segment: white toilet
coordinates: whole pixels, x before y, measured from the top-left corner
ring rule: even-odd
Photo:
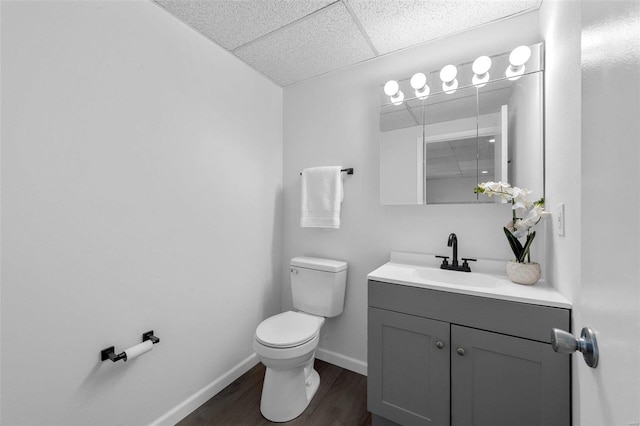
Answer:
[[[320,380],[318,373],[313,369],[316,349],[319,341],[319,333],[326,317],[335,317],[343,311],[348,262],[308,257],[294,257],[290,263],[290,269],[293,307],[299,311],[288,311],[268,318],[257,326],[253,348],[266,368],[260,407],[263,416],[272,422],[284,422],[294,419],[304,411],[313,397],[319,386]]]

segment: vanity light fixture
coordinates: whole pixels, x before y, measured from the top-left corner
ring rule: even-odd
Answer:
[[[430,93],[430,89],[427,83],[427,78],[425,74],[418,72],[411,77],[410,83],[415,92],[416,97],[422,100],[426,99]]]
[[[493,143],[495,143],[495,138],[492,138],[488,140],[488,142]]]
[[[389,80],[384,86],[384,91],[386,95],[390,97],[391,101],[394,105],[401,105],[404,100],[404,93],[400,90],[398,82],[394,80]]]
[[[525,69],[525,63],[530,59],[531,55],[531,49],[527,46],[517,46],[510,54],[509,57],[510,66],[505,70],[505,76],[510,80],[516,80],[520,78],[524,73]]]
[[[485,86],[490,79],[489,70],[491,66],[492,62],[490,57],[486,56],[480,56],[473,62],[472,66],[472,70],[474,73],[472,80],[473,85],[479,88]]]
[[[384,92],[390,99],[390,103],[397,106],[402,105],[405,99],[413,100],[418,99],[423,101],[433,94],[453,94],[460,88],[466,90],[473,87],[480,88],[495,80],[517,80],[526,73],[530,74],[542,71],[540,43],[531,46],[523,45],[516,47],[512,51],[500,53],[492,56],[484,55],[479,56],[472,62],[465,62],[460,65],[448,64],[441,68],[439,75],[441,82],[441,89],[437,81],[432,81],[434,77],[431,73],[417,72],[410,78],[399,80],[388,80],[384,86]],[[500,70],[495,70],[496,66],[501,69],[507,68],[502,76]],[[385,97],[383,103],[388,104]],[[460,74],[460,81],[457,79]],[[403,90],[407,91],[406,96]],[[493,139],[488,142],[495,142]]]
[[[458,80],[456,79],[457,73],[457,68],[453,65],[449,64],[442,68],[440,74],[440,78],[442,81],[442,88],[445,93],[450,94],[454,93],[458,87]]]
[[[488,174],[488,171],[487,170],[483,170],[482,169],[481,174]]]

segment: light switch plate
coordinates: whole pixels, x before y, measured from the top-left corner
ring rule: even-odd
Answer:
[[[565,206],[563,202],[557,205],[555,217],[554,220],[554,224],[557,235],[561,236],[565,236]]]

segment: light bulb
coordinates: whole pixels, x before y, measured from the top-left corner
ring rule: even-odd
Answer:
[[[450,83],[454,81],[457,75],[457,68],[453,65],[447,65],[441,69],[440,75],[440,79],[445,83]]]
[[[423,88],[421,90],[417,89],[416,88],[415,93],[416,97],[417,97],[422,100],[426,99],[429,96],[430,92],[430,88],[429,86],[425,84]]]
[[[505,75],[507,79],[513,81],[518,79],[523,75],[525,70],[525,66],[523,65],[515,67],[511,65],[505,70]]]
[[[531,56],[531,49],[526,45],[516,47],[510,54],[509,57],[509,61],[512,66],[517,67],[524,65],[528,61]]]
[[[509,57],[510,66],[505,70],[505,76],[510,80],[516,80],[524,74],[525,70],[525,64],[531,56],[531,49],[527,46],[517,46],[510,54]]]
[[[489,80],[491,75],[487,72],[480,76],[476,74],[473,75],[472,80],[473,85],[479,88],[485,86]]]
[[[491,66],[492,62],[490,57],[486,56],[480,56],[473,62],[472,69],[475,75],[480,76],[488,72]]]
[[[479,88],[485,86],[489,80],[490,76],[488,72],[491,66],[492,61],[490,57],[486,56],[480,56],[473,62],[472,69],[474,73],[472,80],[473,85]]]
[[[391,97],[395,95],[399,92],[399,85],[397,81],[393,80],[389,80],[384,86],[384,91],[386,95]]]
[[[430,87],[426,84],[427,80],[426,75],[422,73],[416,73],[411,77],[410,83],[415,92],[416,97],[422,100],[426,99],[430,93]]]
[[[459,80],[455,79],[451,82],[444,82],[442,83],[442,87],[443,91],[447,94],[454,94],[458,87],[458,81]]]
[[[426,85],[427,79],[425,74],[419,72],[413,75],[410,81],[411,87],[416,90],[421,90]]]
[[[393,104],[396,105],[400,105],[403,103],[404,99],[404,95],[402,91],[398,90],[397,93],[390,97]]]

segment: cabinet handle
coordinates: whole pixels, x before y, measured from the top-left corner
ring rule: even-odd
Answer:
[[[439,349],[443,349],[445,345],[444,344],[442,341],[437,341],[436,343],[436,347]]]
[[[457,351],[458,355],[463,356],[465,355],[465,351],[462,347],[458,347],[460,348],[457,348]]]

